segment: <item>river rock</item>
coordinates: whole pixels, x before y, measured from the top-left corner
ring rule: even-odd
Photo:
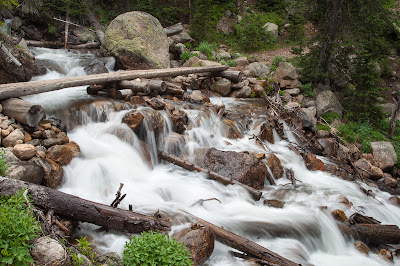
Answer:
[[[376,181],[383,177],[383,171],[379,168],[375,166],[374,166],[367,160],[363,158],[358,160],[353,164],[358,168],[359,168],[359,173],[365,178],[369,178]]]
[[[279,208],[283,208],[285,204],[285,202],[278,200],[267,200],[267,199],[263,201],[264,205],[266,205],[270,207]]]
[[[231,90],[231,84],[232,84],[230,80],[225,78],[223,78],[219,80],[211,85],[211,90],[220,94],[223,96],[227,96],[230,94]]]
[[[25,161],[22,161],[18,162],[11,163],[7,171],[8,173],[6,176],[9,178],[25,181],[36,184],[40,184],[41,183],[43,178],[44,178],[44,172],[43,168],[31,162]]]
[[[284,93],[287,93],[293,97],[299,95],[300,93],[300,89],[298,88],[295,88],[291,89],[286,89],[285,88]]]
[[[24,137],[24,133],[19,129],[15,129],[17,130],[12,131],[9,135],[2,140],[2,143],[4,147],[14,147],[18,141],[22,141],[23,143]]]
[[[161,113],[156,111],[152,109],[143,109],[145,110],[142,110],[148,129],[144,129],[144,127],[140,127],[144,130],[149,130],[153,131],[156,138],[163,132],[164,128],[164,119]],[[139,135],[143,136],[143,134],[147,134],[147,132],[145,132],[141,131]]]
[[[371,142],[372,153],[374,158],[378,165],[380,169],[386,170],[393,167],[397,162],[398,158],[393,146],[391,142],[387,141],[379,141],[377,142]]]
[[[331,213],[334,218],[335,219],[341,222],[343,222],[347,220],[348,220],[348,218],[344,212],[341,210],[337,209],[331,212]]]
[[[108,70],[103,63],[99,62],[95,62],[85,67],[84,69],[87,75],[97,74],[108,73],[110,72]]]
[[[155,97],[152,98],[147,100],[145,100],[148,106],[149,106],[155,110],[161,110],[165,109],[166,105],[166,104],[162,99]]]
[[[226,177],[231,178],[244,184],[252,187],[256,189],[263,189],[265,177],[267,173],[267,169],[260,159],[245,152],[221,151],[210,147],[202,158],[199,158],[200,166],[207,169],[218,173]]]
[[[13,152],[19,159],[23,160],[27,160],[33,157],[36,153],[35,146],[34,146],[30,144],[18,144],[14,146]]]
[[[180,133],[180,134],[184,132],[188,123],[189,120],[187,114],[184,112],[180,110],[173,110],[171,114],[171,118],[174,128],[175,132]]]
[[[303,156],[304,162],[305,160],[306,167],[310,170],[315,170],[326,171],[326,168],[323,162],[319,159],[313,154],[311,153],[306,154],[308,155]]]
[[[80,156],[81,153],[79,145],[76,142],[72,141],[64,145],[66,146],[71,150],[73,158],[74,157],[76,157]]]
[[[121,265],[121,257],[115,252],[108,252],[104,254],[98,254],[96,257],[96,262],[103,266],[112,265]]]
[[[271,153],[268,158],[267,160],[267,164],[269,168],[270,168],[275,179],[278,179],[282,177],[284,173],[284,170],[279,159],[275,154]]]
[[[190,96],[190,101],[193,103],[202,103],[203,101],[203,96],[200,90],[196,90],[192,91],[192,92]]]
[[[336,140],[333,138],[321,138],[323,139],[318,139],[319,144],[322,146],[323,150],[323,154],[329,156],[334,156],[336,153]]]
[[[354,244],[354,245],[356,248],[356,249],[365,254],[368,255],[370,250],[366,244],[360,241],[356,241]]]
[[[393,178],[390,174],[386,173],[384,173],[383,178],[384,178],[383,182],[385,186],[390,187],[388,188],[396,189],[398,185],[398,183],[397,179]]]
[[[115,18],[106,29],[103,46],[117,59],[117,64],[124,68],[140,69],[167,68],[170,66],[169,55],[169,46],[167,36],[159,21],[154,17],[147,13],[138,11],[133,11],[122,14]]]
[[[45,236],[39,238],[34,242],[32,250],[30,252],[34,260],[36,265],[44,265],[61,266],[66,265],[67,261],[67,253],[63,246],[57,241],[49,237]]]
[[[254,62],[246,66],[245,70],[248,70],[250,75],[258,78],[259,77],[266,77],[269,73],[270,70],[268,66],[262,63],[258,62]]]
[[[343,112],[343,108],[341,104],[333,92],[329,90],[326,90],[319,93],[318,94],[316,98],[316,102],[317,114],[318,118],[324,114],[333,113],[339,114],[337,115],[342,116]]]
[[[125,114],[121,122],[127,124],[130,129],[136,133],[138,133],[141,126],[143,122],[144,118],[144,116],[138,111],[134,110]]]
[[[283,88],[285,88],[285,93],[287,90],[288,89],[296,89],[301,88],[302,84],[299,80],[289,80],[281,79],[280,83],[280,87]]]
[[[191,255],[192,260],[194,263],[194,265],[203,265],[204,261],[205,263],[211,255],[214,249],[214,237],[212,233],[208,228],[202,226],[194,225],[189,229],[183,230],[176,233],[174,237],[180,242],[183,242],[188,249]]]
[[[263,123],[260,128],[260,132],[259,136],[261,140],[266,141],[267,141],[272,144],[274,144],[274,138],[273,131],[273,127],[267,123]]]
[[[385,249],[381,249],[379,252],[379,256],[388,261],[393,262],[393,256],[392,252]]]
[[[251,87],[247,86],[242,86],[244,87],[239,90],[234,91],[231,95],[231,97],[240,98],[249,98],[252,92],[252,91]]]
[[[224,137],[231,139],[236,139],[243,138],[243,134],[238,130],[235,122],[229,119],[223,119],[223,125],[224,129],[223,133]]]
[[[51,159],[47,159],[41,160],[41,158],[39,162],[35,161],[35,163],[42,165],[43,168],[45,172],[45,175],[43,179],[42,184],[48,187],[52,188],[56,188],[60,186],[62,182],[64,173],[63,170],[62,166],[61,166],[52,160]]]
[[[71,148],[65,145],[55,145],[48,149],[46,157],[48,159],[50,159],[60,164],[61,165],[66,165],[70,163],[73,157],[74,152],[73,151]]]

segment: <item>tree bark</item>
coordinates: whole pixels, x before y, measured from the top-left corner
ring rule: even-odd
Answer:
[[[104,37],[105,35],[104,33],[101,25],[95,17],[92,11],[88,7],[88,18],[91,24],[95,29],[96,36],[97,36],[101,45],[102,45],[104,41]]]
[[[59,215],[72,220],[91,223],[107,228],[123,232],[138,233],[151,230],[170,231],[170,224],[168,221],[154,217],[116,208],[102,204],[93,202],[71,195],[50,188],[0,176],[0,196],[11,195],[22,189],[28,189],[34,205],[45,210],[53,210],[55,214]]]
[[[97,74],[77,77],[72,77],[50,80],[44,80],[4,84],[0,85],[0,100],[16,97],[45,92],[71,87],[106,83],[109,82],[125,80],[130,80],[138,78],[152,78],[185,75],[194,73],[211,72],[215,72],[222,71],[228,68],[227,66],[207,66],[203,67],[191,67],[177,68],[163,69],[141,70],[124,71],[118,72]]]
[[[164,28],[165,33],[166,31],[167,36],[170,36],[175,35],[183,31],[184,29],[184,28],[181,22],[177,23],[177,24]]]
[[[30,127],[35,127],[45,116],[45,112],[42,106],[33,103],[27,102],[21,99],[17,98],[12,98],[2,102],[3,110],[3,114],[13,118],[17,121],[21,123]]]
[[[237,71],[227,70],[225,71],[223,71],[217,74],[218,76],[226,78],[230,80],[235,83],[238,83],[242,81],[243,79],[243,73],[241,71]]]
[[[97,95],[99,91],[106,89],[104,85],[92,85],[88,87],[87,86],[87,90],[86,88],[88,94],[93,95]]]
[[[197,217],[193,216],[193,218],[201,224],[209,229],[214,235],[217,240],[229,246],[238,250],[267,262],[271,265],[294,266],[298,264],[275,253],[265,248],[250,240],[233,233]]]
[[[124,80],[119,83],[119,87],[129,89],[133,90],[131,91],[134,92],[141,92],[146,94],[150,94],[151,91],[147,83],[145,82],[141,82]]]
[[[348,236],[361,241],[367,244],[375,244],[379,245],[384,244],[400,244],[400,229],[395,225],[368,224],[360,224],[350,225],[339,223],[338,226],[342,233]]]
[[[122,100],[126,98],[128,96],[132,96],[134,94],[132,90],[130,89],[124,89],[120,90],[117,90],[115,96],[116,99],[120,99]]]
[[[246,189],[252,196],[256,201],[260,200],[261,196],[262,196],[262,192],[239,182],[230,178],[228,178],[219,174],[197,166],[190,162],[182,159],[178,157],[163,151],[159,150],[158,153],[160,159],[166,160],[187,170],[200,172],[207,173],[209,178],[220,182],[226,185],[231,184],[239,185],[240,186]]]
[[[161,92],[165,92],[167,86],[165,82],[161,80],[152,80],[144,79],[146,80],[142,80],[147,83],[148,86],[152,92],[160,93]]]

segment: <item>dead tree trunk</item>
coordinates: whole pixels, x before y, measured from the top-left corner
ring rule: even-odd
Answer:
[[[166,160],[174,164],[191,171],[195,171],[200,172],[207,173],[209,178],[220,182],[226,185],[231,184],[239,185],[240,186],[246,189],[252,196],[256,201],[260,200],[262,193],[262,192],[251,187],[241,183],[235,180],[221,175],[215,172],[213,172],[195,165],[192,163],[188,161],[186,161],[180,158],[166,152],[158,150],[158,154],[160,159]]]
[[[223,71],[219,73],[218,72],[218,76],[226,78],[230,80],[235,83],[238,83],[242,81],[243,79],[243,73],[241,71],[237,71],[228,70],[224,71]]]
[[[167,86],[165,82],[161,80],[155,80],[143,79],[142,81],[147,83],[147,85],[150,89],[153,92],[157,94],[158,93],[165,92]]]
[[[127,89],[129,89],[133,92],[141,92],[146,94],[150,94],[151,91],[147,83],[145,82],[141,82],[124,80],[119,83],[119,87]]]
[[[64,47],[64,43],[60,42],[43,41],[27,40],[26,41],[27,45],[30,46],[38,47],[51,48],[60,48]],[[88,42],[90,43],[75,45],[71,43],[68,44],[68,48],[71,49],[95,49],[100,48],[100,43],[98,42]]]
[[[86,90],[88,94],[93,95],[97,95],[99,91],[106,89],[104,85],[92,85],[88,87],[87,88]]]
[[[279,255],[265,248],[250,240],[233,233],[199,218],[194,216],[192,217],[201,224],[209,229],[214,235],[217,240],[231,247],[241,251],[245,253],[270,263],[270,265],[294,266],[298,264]]]
[[[184,28],[181,22],[180,22],[176,24],[168,27],[163,29],[165,30],[164,31],[166,32],[167,36],[171,36],[179,33],[183,31],[184,29]]]
[[[138,78],[145,78],[149,79],[153,78],[184,75],[195,73],[212,72],[216,72],[226,70],[228,66],[206,66],[204,67],[191,67],[177,68],[163,69],[141,70],[124,71],[118,72],[97,74],[84,76],[63,78],[59,79],[34,81],[14,83],[4,84],[0,85],[0,100],[16,97],[45,92],[66,88],[80,86],[98,84],[124,80],[132,80]]]
[[[23,124],[31,127],[35,127],[45,116],[45,112],[42,106],[33,103],[27,102],[21,99],[17,98],[12,98],[2,102],[3,110],[3,114],[13,118],[17,121]]]
[[[0,195],[12,195],[22,189],[28,189],[34,205],[46,210],[53,210],[55,214],[59,215],[72,220],[92,223],[107,228],[123,232],[138,233],[150,230],[170,231],[170,224],[168,221],[151,216],[141,214],[93,202],[71,195],[46,187],[18,180],[6,178],[0,176]]]
[[[88,18],[90,22],[95,29],[95,31],[101,45],[102,45],[104,41],[104,37],[105,35],[104,33],[101,25],[96,18],[93,13],[90,9],[89,7],[88,9]]]
[[[135,93],[131,92],[133,91],[129,89],[123,89],[121,90],[117,90],[115,96],[116,99],[122,99],[120,100],[127,98],[125,97],[131,96]]]
[[[362,241],[367,244],[375,244],[379,245],[384,244],[400,244],[400,230],[398,226],[394,225],[369,224],[360,224],[350,225],[339,223],[338,226],[342,233],[348,236],[358,240]]]

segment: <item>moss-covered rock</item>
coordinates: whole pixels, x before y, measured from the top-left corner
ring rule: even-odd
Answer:
[[[108,27],[105,33],[104,48],[116,58],[118,66],[122,68],[136,69],[169,68],[169,49],[168,40],[165,32],[158,19],[144,12],[135,11],[122,14],[115,18]]]

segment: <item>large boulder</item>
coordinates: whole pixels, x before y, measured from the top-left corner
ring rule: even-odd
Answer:
[[[57,241],[47,236],[38,238],[34,243],[31,252],[32,257],[34,260],[36,265],[48,265],[59,266],[66,265],[67,261],[67,253],[63,246]]]
[[[375,160],[380,168],[384,170],[393,167],[397,162],[398,158],[393,146],[391,142],[385,141],[380,141],[376,142],[371,142],[372,153]]]
[[[40,184],[45,174],[43,168],[34,163],[25,161],[19,161],[21,162],[16,162],[11,164],[8,169],[7,172],[7,177],[36,184]]]
[[[274,38],[277,39],[278,37],[279,32],[278,27],[279,26],[275,24],[270,22],[268,22],[263,26],[267,32],[271,33]]]
[[[159,21],[154,17],[147,13],[138,11],[124,13],[120,15],[113,20],[107,28],[104,40],[104,48],[110,52],[117,60],[118,66],[124,68],[139,69],[166,68],[170,67],[169,54],[169,46],[167,36]]]
[[[231,84],[232,84],[230,80],[225,78],[223,78],[219,80],[211,85],[211,90],[216,92],[222,95],[223,96],[227,96],[230,94],[231,90]]]
[[[342,116],[343,112],[343,108],[341,104],[333,92],[329,90],[326,90],[321,92],[317,95],[316,101],[317,115],[318,118],[324,114],[331,113],[336,113],[341,116]]]
[[[267,77],[268,73],[269,75],[269,70],[270,70],[268,66],[262,63],[258,62],[255,62],[250,64],[244,69],[248,71],[250,75],[258,78],[259,77]]]
[[[200,166],[207,169],[218,173],[226,177],[231,178],[246,185],[250,186],[256,189],[262,189],[264,186],[264,181],[268,171],[265,165],[261,161],[261,159],[244,152],[225,151],[221,151],[214,148],[209,148],[205,154],[198,154],[203,158],[197,158]]]
[[[280,84],[281,80],[296,80],[298,77],[296,70],[292,64],[288,62],[283,62],[282,60],[278,66],[275,73],[275,80],[279,82]]]

